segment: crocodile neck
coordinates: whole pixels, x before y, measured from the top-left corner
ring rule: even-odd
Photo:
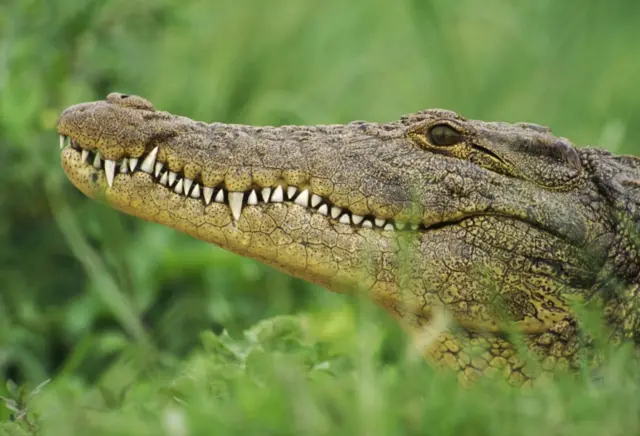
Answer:
[[[638,330],[636,292],[640,265],[637,244],[640,167],[637,158],[616,156],[595,148],[578,149],[546,128],[528,123],[491,123],[466,119],[448,110],[425,110],[390,123],[355,122],[344,125],[262,127],[216,123],[207,124],[159,111],[141,97],[110,93],[107,100],[73,106],[62,113],[58,125],[62,147],[62,163],[67,176],[85,194],[145,220],[157,222],[338,292],[359,290],[384,307],[411,332],[434,336],[425,349],[430,362],[455,367],[466,375],[502,365],[517,383],[534,377],[515,362],[507,325],[514,325],[527,339],[530,348],[548,367],[577,365],[577,320],[570,304],[597,300],[609,310],[605,317],[628,338]],[[471,345],[481,343],[493,350],[474,366],[465,357]],[[619,283],[624,292],[606,293],[602,283]],[[436,323],[444,312],[450,323]]]

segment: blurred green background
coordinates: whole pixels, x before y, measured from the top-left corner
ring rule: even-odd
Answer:
[[[639,153],[640,126],[640,2],[461,0],[210,0],[6,0],[0,3],[0,316],[0,374],[21,383],[36,384],[52,376],[68,376],[87,386],[102,376],[106,368],[127,353],[143,350],[165,362],[183,358],[201,343],[200,332],[225,330],[236,336],[260,320],[281,314],[312,313],[318,336],[333,341],[358,331],[358,314],[364,310],[381,327],[379,362],[394,362],[406,340],[385,315],[350,298],[332,294],[166,228],[124,216],[80,195],[64,177],[59,162],[55,124],[58,114],[69,105],[103,98],[112,90],[146,96],[158,108],[199,120],[257,124],[336,123],[359,119],[387,121],[423,108],[442,107],[455,110],[470,118],[507,121],[528,121],[546,125],[579,145],[599,145],[619,153]]]

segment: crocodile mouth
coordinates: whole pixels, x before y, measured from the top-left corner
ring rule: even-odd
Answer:
[[[358,215],[346,208],[335,205],[328,199],[312,192],[307,188],[302,189],[296,186],[282,184],[271,187],[258,187],[240,192],[228,190],[222,182],[215,186],[205,186],[200,178],[192,179],[188,178],[180,171],[175,172],[170,170],[165,163],[157,159],[159,146],[138,157],[124,157],[118,160],[109,160],[102,157],[99,150],[89,150],[81,146],[80,142],[66,135],[58,135],[61,153],[70,150],[74,151],[86,168],[92,168],[103,175],[109,188],[113,187],[116,178],[131,177],[136,173],[143,172],[151,176],[155,184],[176,194],[201,202],[204,207],[213,203],[226,204],[234,221],[239,220],[245,207],[273,203],[296,204],[326,217],[338,223],[364,229],[376,229],[384,232],[405,231],[424,231],[427,227],[421,223],[409,223],[367,215]]]

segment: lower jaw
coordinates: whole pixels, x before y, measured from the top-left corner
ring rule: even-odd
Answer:
[[[291,275],[319,285],[330,291],[344,293],[363,292],[397,319],[405,318],[414,312],[423,313],[423,303],[418,293],[412,297],[403,296],[396,277],[383,271],[399,261],[399,238],[410,239],[418,245],[422,232],[393,232],[376,229],[355,228],[349,225],[337,223],[325,216],[291,203],[272,203],[244,207],[240,219],[234,220],[226,204],[214,203],[205,206],[200,200],[189,198],[158,186],[147,173],[136,173],[114,179],[113,187],[108,187],[104,173],[82,163],[76,159],[65,159],[63,151],[63,165],[65,172],[74,185],[87,196],[104,202],[119,210],[142,219],[167,226],[240,255],[254,259]],[[398,307],[405,307],[400,315]]]
[[[159,223],[241,255],[255,259],[292,275],[321,285],[333,291],[341,291],[352,285],[369,289],[375,281],[375,274],[371,276],[370,271],[379,270],[385,252],[392,252],[395,245],[395,239],[401,232],[362,228],[336,222],[328,217],[293,203],[263,203],[253,206],[245,206],[239,219],[235,221],[227,204],[213,202],[207,205],[200,200],[177,194],[171,190],[157,184],[149,174],[142,172],[118,175],[109,188],[104,172],[82,162],[74,150],[63,150],[62,162],[65,172],[74,185],[87,196],[104,201],[115,208],[145,220]],[[414,238],[419,232],[405,232]]]

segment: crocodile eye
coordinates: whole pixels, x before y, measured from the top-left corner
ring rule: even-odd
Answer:
[[[429,141],[434,145],[439,146],[451,146],[463,142],[463,138],[460,132],[459,132],[450,126],[446,124],[438,124],[431,127],[427,133]]]

